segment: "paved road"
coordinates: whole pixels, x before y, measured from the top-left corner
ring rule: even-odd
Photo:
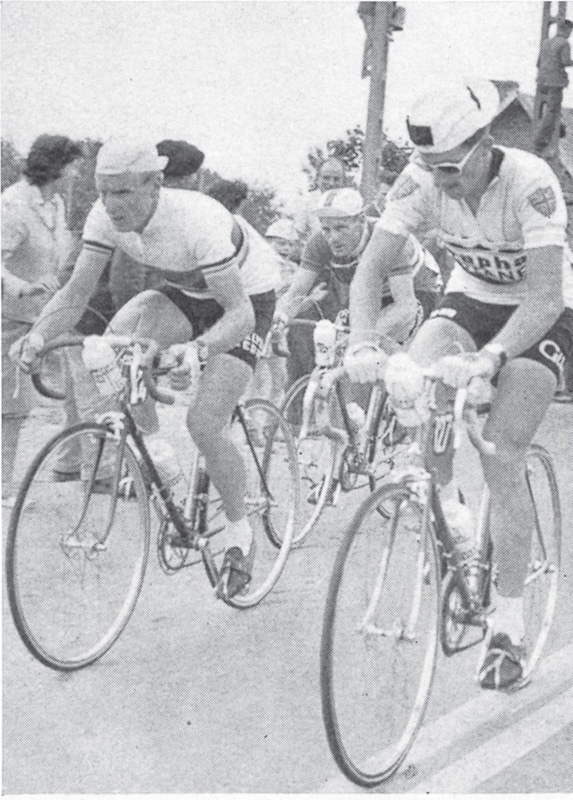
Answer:
[[[277,588],[258,608],[238,612],[215,601],[200,566],[168,578],[151,557],[142,595],[129,626],[113,649],[97,664],[76,674],[62,675],[40,666],[21,645],[4,604],[3,616],[4,642],[4,793],[182,793],[243,792],[344,793],[361,791],[342,779],[327,748],[321,722],[318,673],[318,645],[325,591],[340,532],[359,499],[351,494],[342,507],[327,512],[305,547],[293,552]],[[450,659],[441,657],[427,721],[403,769],[387,788],[392,792],[573,792],[573,511],[573,406],[554,405],[538,438],[555,454],[564,509],[564,564],[559,607],[544,661],[533,683],[514,697],[478,691],[473,680],[476,653],[470,651]],[[55,429],[56,411],[43,409],[28,425],[19,463],[22,468],[31,450]]]

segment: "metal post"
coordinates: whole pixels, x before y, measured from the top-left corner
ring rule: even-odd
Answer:
[[[363,151],[363,168],[361,186],[361,192],[366,203],[370,202],[374,197],[378,187],[381,158],[384,107],[388,58],[389,38],[391,27],[392,16],[395,4],[391,2],[375,2],[375,16],[372,37],[372,63],[366,127]]]

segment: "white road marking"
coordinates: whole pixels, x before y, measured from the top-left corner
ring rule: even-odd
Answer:
[[[440,792],[455,793],[470,792],[489,779],[544,742],[573,720],[573,687],[557,696],[549,703],[525,717],[485,743],[440,771],[429,780],[421,783],[412,788],[412,793],[433,793]]]
[[[475,697],[427,726],[423,726],[413,747],[397,775],[411,764],[415,765],[427,760],[466,737],[470,732],[505,712],[516,713],[573,678],[573,643],[550,655],[540,663],[533,677],[532,683],[516,694],[480,691]],[[317,792],[326,793],[347,792],[351,786],[357,792],[357,787],[340,774],[328,780]],[[363,766],[367,770],[370,763],[375,764],[380,762],[381,754],[377,754]]]

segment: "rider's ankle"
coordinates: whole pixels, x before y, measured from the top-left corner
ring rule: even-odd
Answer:
[[[246,516],[236,521],[231,521],[226,518],[225,533],[225,548],[227,551],[230,547],[237,546],[245,556],[249,554],[253,539],[253,533],[248,519]]]
[[[503,633],[507,634],[514,645],[521,645],[525,634],[524,617],[523,611],[524,607],[524,601],[523,597],[508,597],[497,594],[495,605],[495,609],[489,619],[489,624],[492,630],[493,634],[499,633]]]

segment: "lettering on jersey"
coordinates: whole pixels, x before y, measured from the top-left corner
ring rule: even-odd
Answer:
[[[430,318],[437,318],[442,317],[450,319],[454,319],[457,314],[457,310],[456,309],[444,307],[445,308],[439,308],[431,312]]]
[[[388,197],[389,200],[400,200],[408,196],[421,187],[419,186],[420,185],[409,176],[405,176],[400,180],[399,178],[393,189],[389,192]]]
[[[548,187],[538,189],[528,197],[528,199],[533,208],[544,216],[549,217],[556,211],[556,198],[552,187],[548,186]]]
[[[557,366],[561,375],[564,368],[566,358],[565,355],[559,346],[553,341],[545,338],[538,346],[540,353],[549,361]]]
[[[448,412],[436,416],[434,422],[434,428],[433,445],[434,453],[439,455],[445,452],[449,444],[452,432],[453,422],[453,413]]]
[[[457,262],[464,270],[480,279],[490,283],[505,284],[518,282],[523,279],[526,265],[526,254],[522,252],[513,253],[505,252],[501,255],[484,249],[466,250],[447,243],[447,247]]]
[[[257,357],[258,357],[262,354],[264,346],[264,341],[260,335],[254,332],[242,340],[240,347],[247,352]]]

